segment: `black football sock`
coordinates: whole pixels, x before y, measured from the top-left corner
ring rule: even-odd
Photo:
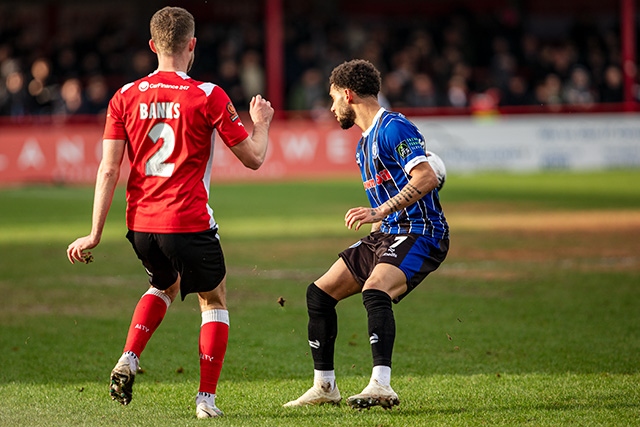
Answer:
[[[392,355],[396,331],[394,315],[392,308],[392,301],[389,295],[383,291],[372,289],[363,291],[362,295],[363,303],[367,311],[368,317],[368,329],[373,359],[373,366],[381,365],[391,367]]]
[[[306,295],[309,320],[308,323],[308,338],[314,363],[314,369],[319,370],[334,370],[334,354],[335,342],[337,335],[337,313],[335,308],[338,301],[312,283],[308,286]]]

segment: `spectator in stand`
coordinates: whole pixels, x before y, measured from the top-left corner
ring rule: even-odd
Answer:
[[[576,66],[571,70],[569,79],[562,89],[562,97],[565,103],[572,105],[592,105],[595,101],[595,97],[591,87],[590,77],[588,71],[582,66]]]
[[[572,67],[577,61],[577,53],[574,46],[571,42],[567,41],[551,48],[551,60],[552,72],[558,76],[563,81],[569,79],[572,71]]]
[[[5,86],[7,94],[6,99],[0,111],[3,115],[18,118],[31,114],[31,105],[28,93],[25,84],[25,75],[20,71],[12,71],[6,78]]]
[[[461,75],[455,75],[450,78],[446,98],[446,106],[460,108],[469,106],[469,99],[468,86],[466,80]]]
[[[492,43],[494,53],[490,62],[490,69],[492,84],[502,92],[506,92],[511,78],[516,71],[517,64],[514,55],[510,52],[509,41],[503,37],[495,37]]]
[[[97,74],[101,73],[103,68],[102,62],[103,60],[101,56],[96,52],[90,52],[84,56],[81,63],[82,65],[82,75],[85,76]]]
[[[534,80],[541,79],[544,75],[543,65],[540,54],[541,46],[540,40],[534,35],[530,33],[524,33],[520,40],[518,59],[518,67],[525,75]]]
[[[0,116],[6,115],[4,112],[5,108],[7,108],[9,101],[9,93],[7,89],[6,88],[6,81],[0,77]]]
[[[556,74],[550,73],[544,79],[536,88],[536,103],[553,109],[559,109],[563,103],[561,91],[562,91],[562,81]]]
[[[415,60],[417,69],[426,72],[432,72],[432,63],[436,58],[437,56],[435,44],[431,34],[422,28],[419,28],[414,30],[411,36],[411,45],[414,51],[417,56]]]
[[[101,75],[95,75],[89,79],[85,90],[86,94],[86,114],[98,114],[105,115],[111,95],[105,78]]]
[[[128,80],[132,81],[142,76],[152,73],[155,69],[156,64],[156,60],[151,52],[147,49],[141,49],[134,52],[131,64],[131,68],[128,72]]]
[[[513,75],[509,80],[506,91],[502,95],[499,105],[502,106],[520,106],[533,105],[535,101],[527,81],[523,76],[517,75]]]
[[[8,112],[11,106],[11,94],[7,87],[7,79],[9,75],[17,70],[17,64],[15,60],[11,58],[11,47],[7,44],[2,44],[0,47],[0,116],[9,114]]]
[[[386,64],[384,58],[384,49],[381,43],[380,44],[377,40],[369,39],[364,44],[359,51],[355,51],[354,57],[359,57],[369,61],[379,70],[384,73],[388,72]]]
[[[262,61],[260,53],[256,50],[250,50],[245,52],[242,56],[239,75],[240,81],[245,97],[249,99],[256,93],[264,93],[266,85],[264,68],[262,65]]]
[[[54,58],[54,72],[57,77],[63,79],[73,77],[78,75],[78,66],[77,55],[75,51],[72,47],[67,46],[56,52]]]
[[[435,107],[441,105],[439,95],[431,78],[427,73],[419,73],[412,77],[412,84],[407,96],[408,106],[416,108]]]
[[[604,53],[600,47],[594,44],[588,51],[586,61],[586,65],[589,71],[592,78],[592,83],[595,88],[602,87],[605,77],[606,69],[608,66]]]
[[[61,100],[61,106],[55,110],[57,114],[68,115],[86,114],[86,107],[83,94],[83,88],[79,78],[70,78],[63,83],[60,90]]]
[[[294,110],[312,110],[315,108],[322,108],[322,104],[326,107],[328,103],[327,90],[324,77],[320,69],[316,68],[308,68],[302,75],[299,81],[295,84],[290,93],[289,106]]]
[[[406,102],[407,88],[405,76],[402,72],[394,71],[386,75],[386,79],[382,82],[381,94],[386,101],[384,104],[391,106],[392,108],[407,107],[408,103]]]
[[[616,103],[623,102],[624,98],[623,77],[621,69],[614,65],[610,65],[605,69],[603,82],[600,91],[600,97],[599,101],[605,103]]]
[[[610,28],[605,31],[603,36],[604,44],[604,51],[607,52],[607,62],[613,64],[621,64],[621,50],[619,38],[619,33]]]
[[[238,64],[233,57],[228,57],[222,61],[219,67],[217,83],[226,91],[234,105],[243,105],[248,103],[248,100],[245,95],[245,92],[242,87],[239,72]]]
[[[56,103],[59,99],[59,89],[57,85],[52,82],[51,73],[51,68],[48,59],[42,57],[37,59],[32,63],[31,70],[31,74],[32,78],[27,85],[27,89],[34,106],[32,111],[38,115],[48,115],[53,113],[56,107]]]

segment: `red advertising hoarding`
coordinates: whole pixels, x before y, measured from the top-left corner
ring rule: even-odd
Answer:
[[[269,180],[318,178],[322,177],[357,176],[358,172],[354,157],[355,149],[360,133],[355,128],[344,132],[335,122],[318,123],[313,121],[302,120],[289,122],[273,122],[270,132],[270,143],[265,164],[257,171],[245,168],[226,146],[217,138],[215,143],[212,181]],[[55,183],[78,184],[94,183],[101,156],[102,125],[97,124],[31,125],[0,124],[0,185],[11,185],[29,183]],[[126,180],[128,165],[125,161],[122,177]]]

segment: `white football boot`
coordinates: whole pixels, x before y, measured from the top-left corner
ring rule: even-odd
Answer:
[[[196,415],[198,419],[215,418],[224,416],[224,414],[215,404],[215,395],[207,393],[199,393],[196,399]]]
[[[110,377],[110,394],[112,399],[124,405],[128,405],[132,399],[132,387],[134,383],[136,373],[138,368],[137,357],[124,353],[121,357],[112,371]]]
[[[337,386],[332,387],[331,382],[324,382],[320,383],[316,382],[310,389],[297,399],[289,402],[283,405],[285,407],[295,407],[311,405],[319,405],[328,403],[329,404],[338,405],[341,400],[341,396]]]
[[[370,382],[361,393],[350,397],[347,399],[347,403],[351,408],[362,409],[369,408],[375,406],[380,406],[386,409],[390,409],[394,406],[399,405],[400,402],[397,393],[389,386],[382,386],[376,379],[371,379]]]

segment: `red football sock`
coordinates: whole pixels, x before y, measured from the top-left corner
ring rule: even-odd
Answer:
[[[164,317],[171,302],[168,296],[155,288],[150,288],[140,299],[134,311],[123,352],[129,351],[133,352],[139,357],[153,334],[160,324]]]
[[[203,392],[215,394],[223,363],[228,341],[229,325],[228,310],[215,309],[217,310],[209,310],[202,313],[202,323],[199,342],[200,362],[200,383],[199,392]]]

